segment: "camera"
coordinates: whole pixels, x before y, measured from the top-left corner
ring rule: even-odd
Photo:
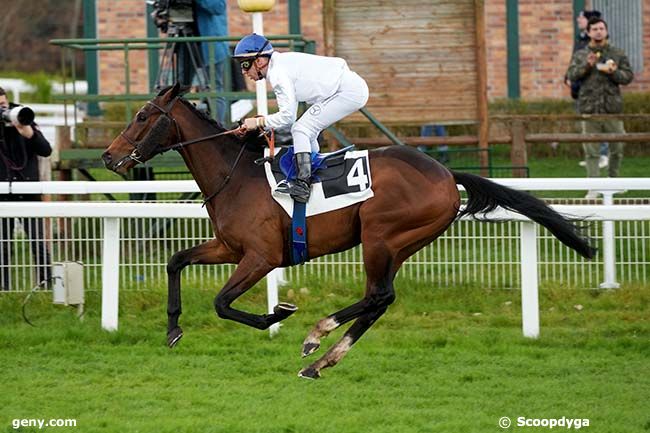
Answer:
[[[155,24],[163,33],[167,33],[170,27],[181,26],[191,25],[194,21],[193,6],[193,0],[147,0],[147,3],[152,5],[154,10],[151,15]]]
[[[25,106],[18,105],[8,108],[0,107],[0,118],[4,121],[6,126],[12,126],[13,123],[17,123],[21,125],[31,125],[33,122],[35,117],[34,112],[31,108]]]

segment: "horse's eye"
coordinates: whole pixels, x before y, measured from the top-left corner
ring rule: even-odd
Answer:
[[[142,122],[144,122],[147,118],[147,116],[143,113],[139,113],[137,116],[137,121]]]

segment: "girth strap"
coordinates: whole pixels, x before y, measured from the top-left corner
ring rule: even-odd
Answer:
[[[292,250],[291,253],[291,264],[294,265],[302,264],[308,261],[307,236],[306,213],[306,203],[302,203],[294,200],[292,224],[291,237]]]

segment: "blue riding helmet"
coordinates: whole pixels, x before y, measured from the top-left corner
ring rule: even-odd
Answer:
[[[262,56],[270,56],[274,50],[269,40],[263,36],[253,33],[246,36],[239,41],[235,48],[233,57],[237,59],[256,58]]]

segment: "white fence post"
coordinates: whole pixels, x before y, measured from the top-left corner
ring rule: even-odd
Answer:
[[[605,289],[619,288],[620,286],[616,281],[616,265],[615,252],[614,229],[614,222],[610,220],[603,221],[603,249],[604,271],[604,280],[599,287]],[[617,191],[602,191],[604,207],[613,205],[613,196]]]
[[[522,292],[521,296],[522,308],[522,320],[523,336],[531,338],[538,338],[540,326],[539,319],[538,282],[537,240],[535,224],[531,221],[523,221],[520,223],[521,233],[521,273]]]
[[[103,218],[104,237],[103,235],[102,280],[102,305],[101,324],[103,329],[111,331],[118,329],[119,283],[119,266],[120,244],[120,219],[116,217]]]
[[[261,79],[256,81],[256,91],[257,113],[259,115],[265,116],[268,115],[267,87],[265,79]],[[263,14],[262,12],[253,12],[252,15],[253,32],[259,35],[264,35]]]
[[[278,288],[278,284],[284,284],[284,270],[276,268],[267,275],[267,298],[268,312],[273,314],[273,308],[279,303]],[[268,107],[266,79],[256,81],[256,92],[257,114],[264,116],[268,115]],[[264,35],[263,12],[253,12],[252,17],[253,31],[260,35]],[[270,336],[277,334],[280,328],[280,323],[275,323],[269,327]]]
[[[268,313],[273,313],[273,309],[279,302],[278,288],[281,271],[277,268],[270,272],[267,276],[267,299]],[[271,337],[278,333],[280,328],[280,323],[275,323],[269,327],[269,332]]]

